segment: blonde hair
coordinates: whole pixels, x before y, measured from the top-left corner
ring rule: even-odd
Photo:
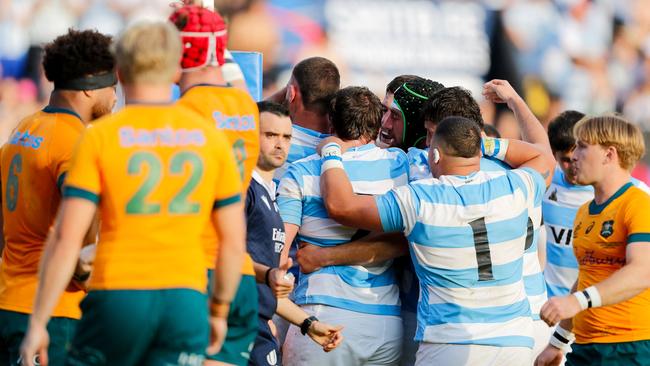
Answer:
[[[645,153],[645,145],[643,135],[638,127],[617,115],[604,115],[593,117],[585,117],[576,124],[573,131],[576,139],[591,145],[600,145],[606,147],[612,146],[616,148],[619,159],[619,165],[624,169],[631,170]]]
[[[175,27],[168,22],[157,21],[153,22],[138,22],[127,28],[117,41],[114,47],[114,52],[121,79],[125,84],[143,83],[156,84],[171,83],[180,67],[180,61],[182,53],[181,38]]]

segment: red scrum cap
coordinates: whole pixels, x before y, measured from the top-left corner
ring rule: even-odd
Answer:
[[[189,71],[201,68],[207,66],[222,66],[225,62],[224,53],[227,43],[227,31],[225,22],[219,14],[204,7],[193,5],[189,5],[178,8],[168,19],[179,29],[183,45],[183,56],[181,62],[182,70]]]

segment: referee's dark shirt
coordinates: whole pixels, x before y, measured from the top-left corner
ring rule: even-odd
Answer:
[[[258,172],[253,171],[253,178],[247,192],[246,203],[247,229],[247,251],[255,262],[274,268],[278,267],[285,237],[284,227],[275,198],[275,182],[265,182]],[[264,284],[258,284],[259,302],[259,316],[271,320],[277,306],[277,301],[270,288]]]

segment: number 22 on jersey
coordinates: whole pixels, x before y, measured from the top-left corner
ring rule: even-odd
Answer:
[[[200,203],[189,201],[189,197],[201,180],[204,168],[202,159],[195,153],[188,151],[181,151],[171,156],[168,167],[164,167],[158,155],[150,152],[138,152],[132,155],[128,162],[127,171],[130,176],[146,174],[144,181],[139,188],[126,204],[126,214],[157,214],[161,212],[162,202],[151,202],[148,197],[160,184],[167,171],[170,176],[181,176],[187,164],[190,168],[190,174],[188,179],[185,183],[166,205],[167,212],[174,214],[197,214],[200,210]]]

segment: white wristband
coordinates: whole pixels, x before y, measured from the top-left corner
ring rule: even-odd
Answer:
[[[561,350],[565,354],[571,352],[571,344],[575,341],[575,337],[574,333],[568,331],[559,326],[557,326],[553,334],[550,339],[549,343],[553,346]]]
[[[324,160],[329,157],[331,156],[335,156],[340,158],[342,154],[341,146],[338,144],[334,142],[330,142],[325,145],[321,148],[321,152],[320,154],[322,159]]]
[[[506,155],[509,145],[509,140],[507,139],[484,137],[481,143],[481,149],[484,156],[492,157],[502,161],[505,159]]]
[[[589,308],[600,307],[602,304],[602,300],[600,294],[595,286],[592,286],[582,291],[572,293],[579,301],[582,311]]]
[[[602,306],[602,299],[598,290],[595,286],[590,286],[583,291],[587,296],[591,303],[590,307],[593,308]]]

